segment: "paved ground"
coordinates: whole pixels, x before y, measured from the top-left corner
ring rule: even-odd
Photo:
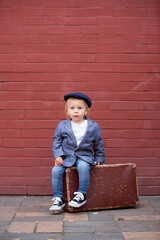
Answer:
[[[39,196],[0,196],[0,240],[143,240],[160,240],[160,196],[156,196],[140,197],[140,205],[136,208],[122,209],[99,211],[95,211],[79,213],[63,213],[52,216],[48,210],[51,204],[51,196],[37,197]]]

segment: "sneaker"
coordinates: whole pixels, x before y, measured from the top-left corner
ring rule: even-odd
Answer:
[[[51,211],[61,211],[64,207],[65,205],[64,200],[58,197],[56,197],[52,199],[53,201],[53,205],[48,209]]]
[[[86,195],[85,195],[80,192],[75,192],[74,195],[77,195],[73,198],[74,199],[69,202],[69,206],[73,207],[78,208],[82,206],[87,202],[86,197]]]

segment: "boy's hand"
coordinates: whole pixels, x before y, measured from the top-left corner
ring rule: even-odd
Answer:
[[[102,163],[98,162],[94,162],[97,164],[95,165],[100,165]]]
[[[55,166],[63,165],[63,161],[62,157],[57,157],[55,160]]]

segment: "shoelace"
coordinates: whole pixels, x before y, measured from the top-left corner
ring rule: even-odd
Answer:
[[[51,200],[53,200],[53,204],[56,205],[60,202],[61,202],[61,198],[57,197],[56,197]]]
[[[84,200],[84,195],[80,192],[74,192],[74,195],[77,195],[73,198],[78,201],[80,200]]]

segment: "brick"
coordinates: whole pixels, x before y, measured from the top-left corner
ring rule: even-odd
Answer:
[[[145,17],[146,15],[146,9],[144,8],[135,8],[131,7],[133,8],[126,8],[122,9],[122,8],[113,9],[113,16],[118,17]]]
[[[53,170],[49,167],[45,167],[41,168],[40,166],[40,168],[34,167],[30,166],[32,167],[27,167],[23,168],[23,176],[28,177],[47,177],[51,176],[51,170]]]
[[[128,72],[136,72],[134,71],[139,72],[154,72],[154,68],[155,66],[158,71],[159,71],[159,65],[157,64],[158,65],[154,64],[156,65],[148,64],[149,65],[143,64],[131,64],[133,65],[125,64],[121,65],[123,64],[116,66],[115,67],[115,71],[122,72],[126,72],[126,68]]]
[[[35,128],[34,129],[38,128],[38,130],[41,126],[41,125],[40,121],[26,120],[6,120],[6,128],[15,129],[31,129]],[[23,106],[21,105],[19,106],[19,104],[14,103],[16,104],[14,104],[12,101],[13,105],[12,104],[10,105],[9,103],[10,108],[14,108],[12,109],[17,108],[15,109],[20,108],[21,108],[20,106]],[[11,107],[13,106],[17,106],[18,107]]]
[[[36,43],[45,44],[47,40],[50,44],[70,44],[68,43],[75,44],[73,43],[77,44],[79,43],[80,44],[88,43],[92,44],[97,42],[97,36],[95,35],[51,35],[47,36],[43,35],[34,35],[30,37],[29,40],[30,43]],[[53,55],[52,57],[54,57]]]
[[[17,138],[15,139],[20,138],[22,137],[21,130],[17,129],[13,129],[15,130],[9,129],[8,128],[4,130],[1,132],[1,138],[4,138],[2,139],[7,138]]]
[[[115,110],[131,110],[129,109],[136,110],[143,110],[143,104],[140,102],[112,102],[111,105],[110,109]]]
[[[11,180],[12,182],[9,184],[12,186],[32,186],[33,184],[34,181],[34,185],[38,187],[41,186],[41,187],[48,186],[50,185],[51,187],[51,179],[50,175],[47,179],[47,177],[12,177]],[[5,184],[3,185],[7,186],[8,184],[7,185]]]
[[[144,148],[138,149],[137,147],[136,151],[133,151],[133,148],[127,148],[125,149],[117,148],[113,147],[115,148],[108,148],[107,153],[108,151],[108,156],[113,157],[119,157],[117,156],[122,157],[122,156],[126,157],[124,156],[132,157],[130,156],[135,157],[145,157],[147,155],[149,157],[158,157],[159,155],[157,148]],[[154,173],[156,169],[151,169],[150,167],[149,171],[151,175],[152,174]],[[143,174],[145,174],[144,171]]]
[[[43,139],[53,139],[53,133],[54,135],[53,131],[45,129],[39,130],[34,130],[34,131],[29,129],[29,130],[24,129],[23,131],[22,129],[22,137],[28,139],[28,138],[31,139],[40,139],[38,138]]]
[[[102,44],[106,44],[110,43],[115,44],[119,43],[126,44],[158,44],[159,40],[159,37],[157,36],[146,36],[145,39],[143,35],[137,35],[139,36],[135,35],[117,35],[115,39],[115,35],[111,35],[107,36],[105,35],[101,35],[99,36],[98,37],[98,43]]]
[[[65,213],[64,221],[70,221],[68,222],[77,221],[88,221],[88,217],[87,213],[74,213],[74,215],[71,213]]]
[[[111,26],[105,25],[107,26],[84,26],[82,30],[80,31],[84,34],[89,34],[94,35],[99,34],[101,38],[103,35],[107,40],[107,36],[106,35],[112,35],[112,39],[113,39],[113,35],[117,34],[116,35],[116,40],[121,34],[124,38],[125,35],[127,39],[128,36],[129,38],[128,34],[133,35],[138,35],[139,37],[142,35],[146,34],[146,38],[148,37],[147,34],[154,34],[158,35],[158,26],[148,26],[143,29],[143,33],[142,30],[139,26],[130,25],[130,26],[123,25],[119,25],[118,28],[115,25]],[[110,39],[111,36],[108,38]],[[132,35],[131,37],[133,37]]]
[[[4,16],[6,17],[1,17],[0,25],[3,26],[10,26],[25,25],[23,26],[27,25],[28,21],[27,18],[20,16],[22,17],[15,17],[15,15],[13,19],[13,17]]]
[[[1,120],[6,119],[23,119],[24,117],[24,111],[22,110],[13,111],[11,110],[7,110],[5,111],[1,111],[0,119],[3,119]]]
[[[159,186],[160,184],[160,178],[157,176],[156,178],[152,177],[140,177],[138,180],[139,185],[142,186]]]
[[[44,217],[48,216],[48,213],[41,212],[37,212],[33,211],[31,212],[17,212],[16,214],[16,218],[21,218],[28,217],[26,218],[31,217],[42,217],[46,216]]]
[[[137,157],[136,158],[134,157],[114,157],[106,159],[106,162],[109,164],[118,164],[119,162],[124,163],[132,162],[136,164],[138,166],[146,167],[155,166],[155,167],[159,166],[159,159],[154,157],[155,158],[145,157],[144,158],[140,157],[141,158]]]
[[[150,215],[146,214],[148,215],[141,215],[135,216],[137,215],[133,216],[115,216],[114,218],[115,220],[119,220],[119,218],[123,218],[125,222],[127,219],[127,221],[134,220],[144,221],[151,220],[160,220],[160,216],[156,215]]]
[[[150,62],[154,63],[158,63],[159,55],[160,54],[150,54],[146,55],[148,54],[144,55],[142,54],[141,56],[137,55],[134,55],[134,53],[131,57],[131,62],[147,63],[151,63]]]
[[[140,240],[145,238],[147,240],[151,239],[156,240],[158,240],[160,236],[160,233],[158,232],[124,232],[122,233],[125,239],[126,240],[134,240],[132,239],[136,240]]]
[[[63,222],[61,221],[44,221],[46,222],[40,221],[38,224],[36,232],[39,233],[62,233],[63,231]]]
[[[159,186],[139,186],[139,193],[140,191],[142,195],[147,195],[145,196],[150,195],[159,195],[160,194],[160,190]]]
[[[14,186],[16,187],[12,186],[0,186],[0,191],[2,195],[8,194],[13,195],[17,195],[15,194],[21,195],[19,194],[23,195],[26,195],[28,193],[27,188],[27,186]]]
[[[105,129],[105,128],[112,129],[129,129],[127,130],[132,129],[141,129],[143,125],[143,121],[141,120],[108,120],[107,122],[105,121],[102,122],[101,119],[99,122],[101,127]]]
[[[43,53],[50,52],[51,54],[60,53],[68,53],[66,54],[71,53],[69,54],[74,53],[79,53],[82,48],[82,52],[83,50],[84,49],[86,50],[84,51],[88,53],[86,49],[87,48],[82,45],[74,44],[67,44],[67,46],[66,46],[63,44],[47,44],[49,45],[43,44],[34,44],[36,45],[30,44],[28,47],[28,53],[31,54]],[[61,70],[60,68],[59,72],[63,72],[61,67]],[[0,49],[1,51],[1,47]],[[92,45],[91,46],[92,48]],[[92,50],[93,52],[93,49]],[[157,49],[156,50],[157,52]]]
[[[51,184],[48,186],[49,185],[41,186],[28,186],[28,191],[26,192],[30,195],[43,195],[41,196],[46,195],[53,195],[53,190]]]
[[[105,72],[113,72],[113,65],[111,64],[100,63],[94,64],[96,63],[90,64],[86,64],[88,63],[81,65],[81,71],[83,71],[88,72],[86,71],[95,72],[102,72],[100,71]]]
[[[6,62],[4,63],[11,62],[26,62],[27,60],[27,56],[22,54],[17,55],[19,54],[6,54],[8,55],[4,54],[0,54],[0,62],[4,62],[2,63]],[[10,39],[11,42],[14,40]],[[9,37],[8,38],[9,40]]]
[[[75,63],[69,64],[62,64],[64,63],[59,64],[53,63],[55,64],[45,63],[47,64],[40,63],[42,64],[32,63],[25,63],[16,64],[16,63],[12,65],[14,73],[15,72],[47,72],[45,71],[52,72],[61,72],[63,69],[63,72],[77,72],[79,71],[79,67],[78,64],[73,64]],[[6,68],[7,69],[3,71],[11,71],[10,67]],[[1,70],[1,66],[0,64],[0,68]]]
[[[141,139],[143,135],[143,139],[157,139],[158,134],[157,131],[158,130],[152,130],[152,129],[147,131],[140,129],[135,130],[137,129],[135,129],[131,130],[133,129],[120,130],[112,128],[113,129],[104,129],[103,132],[104,137],[107,139],[119,138],[124,139]]]
[[[8,166],[13,167],[19,166],[20,167],[30,167],[28,166],[36,167],[34,166],[39,167],[41,164],[41,159],[39,158],[35,158],[21,157],[17,158],[19,157],[10,157],[12,158],[8,158]]]
[[[16,36],[12,35],[2,35],[0,39],[0,44],[27,44],[28,40],[28,36],[18,36],[14,35]]]
[[[6,121],[4,120],[0,120],[0,129],[2,129],[6,128]]]
[[[25,139],[26,140],[19,139],[13,140],[13,139],[11,140],[4,140],[3,146],[8,148],[12,148],[16,147],[17,149],[17,147],[24,148],[34,148],[34,147],[36,148],[40,146],[45,148],[46,147],[50,148],[49,147],[53,144],[52,143],[50,140],[42,139],[40,140],[39,138],[35,143],[35,140]]]
[[[160,171],[160,167],[149,167],[151,168],[146,167],[142,168],[144,167],[139,167],[138,172],[140,177],[141,176],[159,176]]]
[[[8,232],[11,233],[33,233],[34,228],[36,223],[34,222],[12,222],[10,226],[9,227]]]
[[[142,24],[143,26],[156,25],[154,26],[158,25],[159,19],[157,18],[149,18],[149,17],[145,19],[146,18],[136,17],[121,17],[115,18],[111,17],[99,16],[101,17],[97,17],[97,25],[103,26],[104,25],[109,25],[107,26],[113,25],[117,25],[115,26],[122,25],[123,27],[124,23],[126,25],[137,25]]]
[[[144,120],[143,123],[143,128],[146,129],[159,129],[160,125],[160,124],[159,120]]]
[[[135,6],[139,8],[142,7],[144,7],[143,0],[139,1],[137,0],[133,2],[131,1],[133,0],[129,0],[129,2],[128,0],[126,6],[129,7],[135,7]],[[146,6],[145,4],[146,8],[150,8],[152,5],[153,9],[154,7],[158,7],[159,6],[159,2],[160,1],[156,0],[152,3],[151,1],[146,1]]]
[[[44,25],[48,25],[46,26],[50,25],[52,26],[57,25],[61,25],[62,23],[62,17],[30,17],[28,22],[30,26],[31,25],[42,25],[40,26]]]
[[[0,167],[7,167],[8,165],[8,158],[2,157],[1,156]]]
[[[142,147],[158,148],[160,144],[160,141],[157,139],[135,139],[137,140],[133,139],[110,139],[106,140],[107,144],[106,142],[107,147],[128,147],[132,148],[130,147],[137,148],[137,147],[144,148]]]
[[[79,25],[83,26],[84,25],[96,25],[96,18],[94,17],[75,17],[77,18],[73,17],[64,17],[64,24],[67,25],[72,25],[72,26],[76,25],[80,26]]]
[[[57,117],[62,119],[65,118],[64,113],[65,115],[64,110],[44,110],[43,112],[40,110],[26,110],[25,113],[25,118],[28,119],[57,119]]]
[[[158,17],[160,13],[160,11],[157,7],[157,9],[148,9],[150,8],[146,9],[146,16],[149,17]]]
[[[10,179],[7,177],[0,177],[0,186],[11,186],[11,179]]]

